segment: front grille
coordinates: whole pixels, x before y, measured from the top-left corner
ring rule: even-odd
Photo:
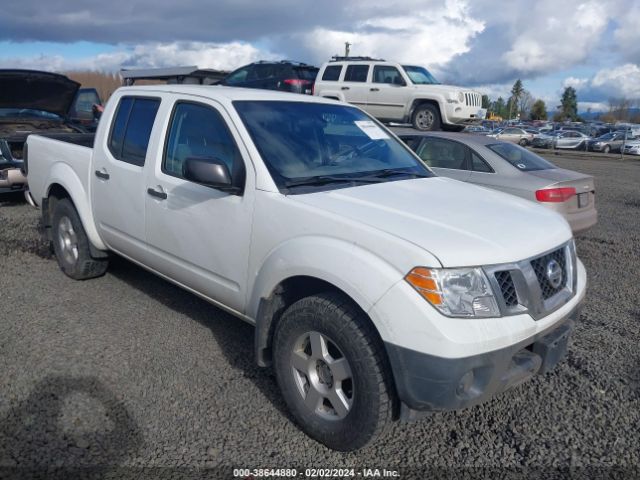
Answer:
[[[465,104],[469,106],[480,107],[481,105],[481,97],[479,94],[466,92],[467,93],[464,93],[465,100]]]
[[[507,307],[514,307],[518,305],[518,300],[515,286],[510,271],[499,271],[495,273],[496,282],[497,281],[501,291],[504,300]]]
[[[541,257],[535,259],[530,262],[537,278],[542,294],[543,299],[547,300],[559,292],[566,286],[567,280],[567,269],[565,253],[565,249],[561,248]],[[556,287],[553,286],[547,276],[547,268],[550,261],[555,260],[560,266],[562,270],[562,274],[560,284]]]

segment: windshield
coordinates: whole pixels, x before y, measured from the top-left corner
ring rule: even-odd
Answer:
[[[512,165],[522,171],[532,171],[552,169],[557,168],[556,166],[537,155],[515,144],[509,143],[501,143],[497,144],[491,144],[485,146],[510,163]]]
[[[415,84],[440,84],[435,78],[426,68],[418,66],[408,66],[404,65],[403,68],[409,77],[411,81]]]
[[[278,101],[235,101],[234,105],[279,189],[284,190],[288,193],[301,193],[320,188],[325,189],[388,181],[432,176],[431,172],[400,142],[391,136],[373,120],[361,111],[349,106],[317,103]]]
[[[48,120],[59,120],[62,118],[57,115],[49,112],[39,110],[27,109],[4,108],[0,108],[0,119],[7,118],[32,118]]]
[[[598,140],[604,141],[613,139],[615,135],[612,133],[608,133],[606,134],[599,137],[598,136]]]

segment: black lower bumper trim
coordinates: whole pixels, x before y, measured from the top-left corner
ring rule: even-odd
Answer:
[[[451,359],[434,356],[397,346],[390,343],[385,343],[392,368],[397,391],[402,404],[401,418],[408,419],[415,417],[417,412],[457,410],[481,403],[496,394],[527,380],[537,373],[545,373],[552,369],[566,354],[568,339],[573,326],[579,315],[579,310],[575,309],[566,319],[550,329],[524,341],[506,348],[468,357]]]

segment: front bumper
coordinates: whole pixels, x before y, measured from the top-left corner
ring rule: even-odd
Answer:
[[[9,168],[0,170],[0,191],[20,191],[26,189],[27,180],[26,176],[22,172],[20,168]]]
[[[550,328],[514,345],[501,349],[462,358],[444,358],[422,353],[385,342],[393,373],[398,394],[402,403],[401,418],[407,420],[418,417],[420,412],[456,410],[469,407],[485,401],[493,396],[527,380],[536,374],[543,374],[552,369],[565,355],[569,336],[575,322],[579,316],[579,306],[563,319]]]

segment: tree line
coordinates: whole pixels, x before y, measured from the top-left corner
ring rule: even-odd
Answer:
[[[547,120],[549,116],[546,104],[542,99],[534,99],[530,92],[525,89],[522,81],[518,78],[511,89],[510,95],[506,100],[501,96],[495,100],[491,100],[487,95],[482,95],[482,106],[488,110],[488,112],[505,119],[536,120]],[[561,99],[556,111],[553,116],[553,121],[581,121],[577,111],[577,95],[574,87],[566,87],[562,95]]]

